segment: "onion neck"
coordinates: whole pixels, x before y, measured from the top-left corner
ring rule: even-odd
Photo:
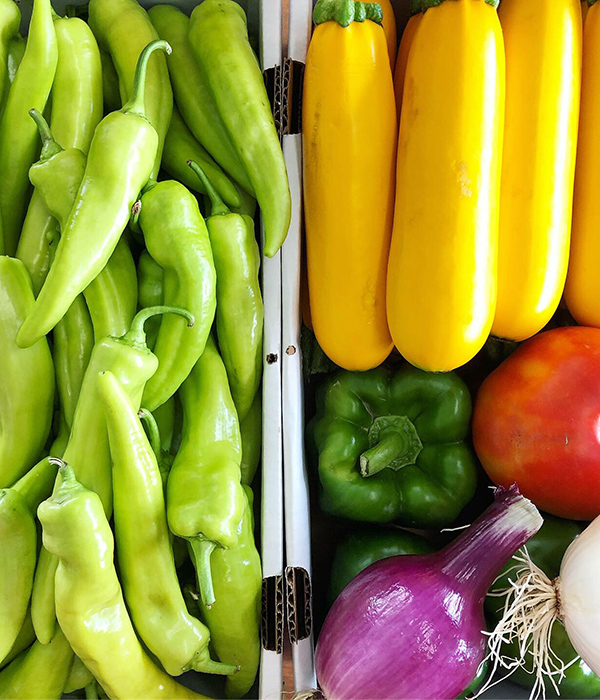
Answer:
[[[502,568],[519,548],[525,544],[541,527],[543,520],[536,508],[529,500],[520,495],[517,485],[508,488],[500,487],[496,489],[494,503],[462,534],[441,552],[443,560],[442,571],[462,584],[467,584],[475,595],[476,599],[483,599]]]

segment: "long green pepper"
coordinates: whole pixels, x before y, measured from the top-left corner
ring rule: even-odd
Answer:
[[[12,39],[18,35],[21,19],[21,14],[18,4],[13,0],[1,0],[0,5],[0,111],[5,103],[5,98],[10,87],[9,70],[8,64],[9,46]]]
[[[9,85],[7,87],[7,91],[14,81],[19,66],[25,53],[26,41],[19,33],[8,42],[7,51],[7,76]]]
[[[154,350],[159,362],[158,370],[146,385],[142,405],[153,412],[174,394],[189,374],[205,348],[215,316],[216,302],[216,275],[208,230],[199,210],[197,200],[185,186],[175,181],[163,181],[146,190],[141,199],[140,223],[148,251],[154,260],[162,267],[164,275],[163,303],[188,309],[196,317],[193,330],[186,330],[184,319],[169,316],[162,318]]]
[[[137,415],[137,411],[122,386],[110,371],[98,376],[98,389],[103,402],[107,421],[113,466],[113,484],[115,535],[121,580],[127,605],[138,633],[148,648],[159,660],[168,673],[176,676],[190,669],[210,673],[231,674],[236,670],[235,666],[222,665],[212,660],[208,652],[209,634],[208,629],[188,614],[177,577],[167,524],[162,480],[156,456]]]
[[[10,255],[15,254],[26,210],[29,187],[28,171],[35,159],[38,146],[37,129],[29,117],[28,111],[33,108],[43,112],[50,94],[58,60],[58,50],[50,0],[34,0],[33,8],[26,49],[8,96],[5,108],[0,119],[0,209],[2,216],[3,238],[3,251]]]
[[[260,273],[260,253],[256,239],[253,220],[248,216],[232,213],[219,196],[201,167],[192,161],[189,165],[202,182],[211,200],[211,212],[206,221],[217,274],[217,303],[216,322],[219,347],[223,361],[227,369],[231,390],[240,422],[244,419],[250,408],[259,387],[262,371],[262,348],[264,311],[259,279]]]
[[[229,387],[226,370],[211,336],[204,352],[181,387],[180,394],[184,416],[182,440],[171,470],[167,485],[167,515],[170,528],[173,533],[188,540],[191,548],[201,594],[205,604],[210,605],[215,599],[211,576],[211,556],[215,547],[230,548],[237,544],[245,500],[240,474],[241,446],[239,422]]]
[[[166,42],[156,41],[148,45],[140,54],[132,99],[121,110],[107,115],[98,126],[93,137],[83,179],[72,210],[64,227],[53,264],[33,308],[19,331],[18,343],[26,348],[54,327],[64,315],[77,295],[83,291],[104,268],[115,248],[129,220],[132,206],[151,173],[158,143],[157,133],[144,115],[144,84],[148,60],[155,50],[170,50]]]
[[[291,215],[291,200],[286,167],[259,63],[249,43],[245,12],[235,0],[205,0],[192,11],[189,30],[189,38],[193,53],[206,75],[211,95],[232,143],[244,167],[261,211],[265,231],[264,254],[270,258],[278,251],[287,234]]]

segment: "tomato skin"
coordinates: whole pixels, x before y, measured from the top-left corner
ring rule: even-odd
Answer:
[[[541,509],[560,517],[578,520],[591,520],[600,514],[600,329],[581,327],[565,327],[542,333],[525,342],[484,381],[477,395],[473,418],[473,439],[476,452],[487,473],[496,484],[507,486],[517,481],[522,493]]]

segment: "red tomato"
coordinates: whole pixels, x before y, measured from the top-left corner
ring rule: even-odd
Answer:
[[[521,346],[484,381],[477,395],[473,419],[473,436],[476,452],[490,478],[497,484],[507,486],[516,481],[522,493],[541,509],[558,516],[571,519],[591,520],[600,514],[600,329],[581,327],[565,327],[539,334]]]

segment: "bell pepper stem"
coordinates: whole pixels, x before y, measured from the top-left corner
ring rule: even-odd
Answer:
[[[145,87],[147,68],[149,59],[153,52],[160,49],[169,55],[172,51],[171,47],[165,40],[154,40],[147,45],[141,52],[138,61],[135,72],[131,97],[121,110],[124,113],[135,113],[145,118]]]
[[[147,320],[154,316],[167,313],[173,313],[184,317],[188,322],[188,327],[194,326],[195,321],[195,317],[187,310],[177,307],[162,305],[147,307],[139,311],[133,319],[129,330],[122,339],[126,342],[130,342],[132,344],[145,346],[146,342],[146,336],[144,326]]]
[[[210,216],[226,215],[231,213],[231,210],[226,206],[203,169],[198,163],[192,160],[188,160],[187,164],[198,177],[206,190],[207,194],[210,199],[211,205],[211,209]]]
[[[42,143],[40,158],[39,160],[42,162],[46,161],[64,150],[56,141],[46,120],[40,112],[36,109],[32,109],[28,112],[34,121],[38,129]]]
[[[216,546],[216,543],[203,537],[199,536],[188,539],[192,557],[196,571],[197,583],[201,598],[204,605],[209,608],[214,604],[215,599],[210,562],[210,557]]]
[[[402,435],[394,432],[386,437],[377,445],[363,453],[360,458],[360,466],[362,477],[368,477],[378,473],[384,469],[390,467],[391,462],[400,454],[404,452],[406,448],[406,441]]]
[[[360,457],[360,469],[362,477],[370,477],[386,468],[397,470],[414,463],[422,448],[422,443],[412,422],[405,416],[380,416],[374,420],[369,431],[369,437],[371,448],[365,451]]]
[[[141,408],[138,412],[138,416],[143,425],[152,449],[157,460],[160,463],[162,455],[161,440],[160,431],[156,420],[151,412],[144,408]]]

